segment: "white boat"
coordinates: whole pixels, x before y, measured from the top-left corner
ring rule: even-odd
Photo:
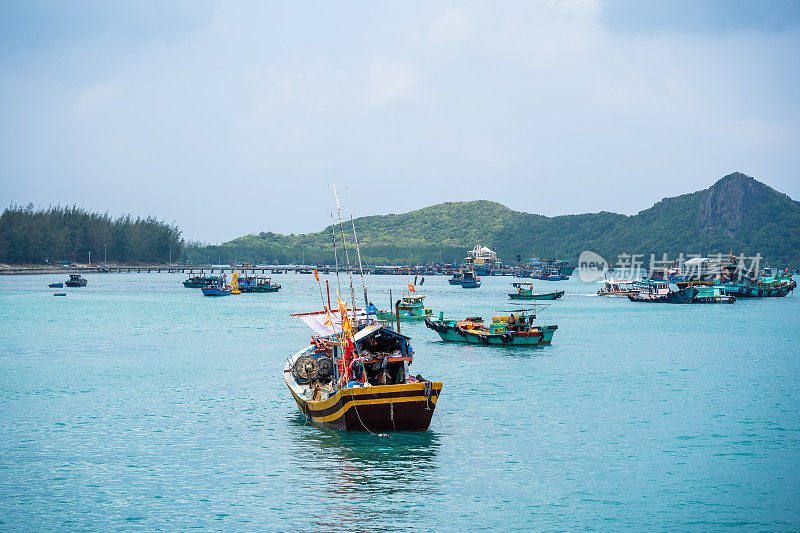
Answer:
[[[631,279],[617,280],[612,277],[597,281],[602,285],[597,292],[597,296],[609,296],[626,297],[632,294],[638,294],[639,290],[635,281]]]

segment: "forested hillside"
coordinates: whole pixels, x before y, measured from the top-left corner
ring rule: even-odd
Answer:
[[[45,210],[38,210],[31,204],[25,207],[13,206],[6,209],[0,217],[0,263],[33,263],[40,264],[67,261],[84,263],[88,261],[89,251],[92,255],[92,262],[101,262],[106,254],[109,262],[137,263],[167,263],[171,255],[175,260],[182,255],[184,243],[179,229],[151,217],[143,219],[126,216],[113,219],[107,214],[95,214],[76,207],[51,207]]]
[[[735,173],[724,177],[708,189],[663,200],[633,216],[605,212],[551,217],[514,211],[494,202],[484,201],[443,203],[408,213],[357,218],[355,224],[363,254],[368,262],[375,264],[412,263],[431,260],[460,261],[467,250],[479,242],[496,250],[507,263],[514,262],[517,254],[576,259],[582,250],[594,250],[613,262],[619,254],[663,255],[727,253],[731,250],[748,255],[760,253],[773,262],[800,264],[800,203],[744,174]],[[317,233],[288,236],[266,232],[244,236],[219,246],[190,246],[187,252],[189,258],[197,261],[246,259],[275,260],[283,262],[329,263],[333,261],[331,227]]]

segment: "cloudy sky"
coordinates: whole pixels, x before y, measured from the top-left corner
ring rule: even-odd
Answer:
[[[355,216],[402,212],[445,201],[489,199],[523,211],[552,215],[605,210],[633,214],[664,197],[705,188],[730,171],[742,171],[800,200],[800,1],[718,2],[551,1],[514,3],[378,2],[97,2],[1,2],[0,13],[0,204],[73,204],[113,214],[151,214],[180,225],[186,237],[212,243],[259,231],[298,233],[318,230],[328,223],[333,202],[330,183],[335,178],[346,212]]]

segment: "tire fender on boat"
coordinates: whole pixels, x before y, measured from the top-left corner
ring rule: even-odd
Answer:
[[[488,336],[482,334],[478,336],[480,342],[484,344],[488,344],[489,343],[489,339]]]
[[[505,333],[500,337],[502,342],[507,344],[513,341],[513,337],[511,333]]]

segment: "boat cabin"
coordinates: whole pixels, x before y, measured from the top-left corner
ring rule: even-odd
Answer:
[[[640,297],[652,297],[665,296],[672,292],[676,292],[680,289],[675,284],[664,280],[644,280],[636,283]]]
[[[316,347],[315,355],[319,358],[330,357],[333,363],[332,371],[323,382],[331,382],[340,386],[387,385],[406,383],[407,367],[412,363],[414,351],[409,342],[410,338],[379,324],[371,324],[365,326],[352,337],[355,349],[349,356],[347,350],[332,337],[314,337],[313,342]],[[350,379],[349,383],[344,383],[342,379],[345,359],[349,361],[348,366]]]
[[[399,309],[402,311],[406,311],[419,310],[424,309],[424,295],[411,295],[409,296],[403,296],[399,305]]]
[[[598,295],[606,295],[634,293],[638,291],[636,284],[633,280],[623,280],[605,279],[598,282],[602,284],[602,286],[598,291]]]

